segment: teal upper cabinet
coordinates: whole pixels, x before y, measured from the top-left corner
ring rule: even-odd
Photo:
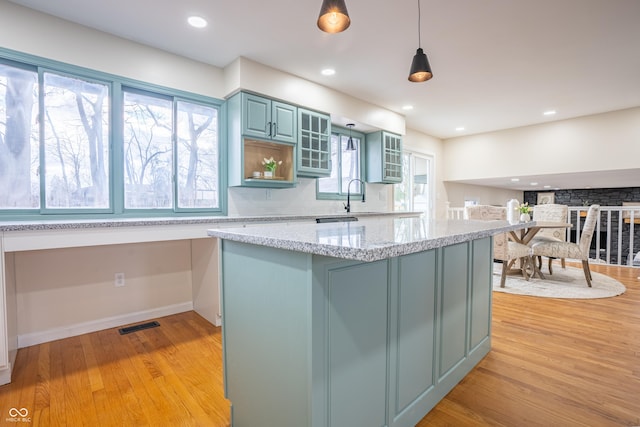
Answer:
[[[241,92],[227,99],[227,124],[228,186],[279,188],[295,187],[296,183],[297,152],[296,148],[297,134],[297,107],[252,94]],[[263,163],[264,158],[273,158],[276,163],[274,170],[268,170]]]
[[[366,139],[367,145],[366,153],[367,163],[367,181],[374,183],[398,183],[403,181],[402,152],[402,139],[400,136],[383,131],[379,131],[367,135]]]
[[[240,94],[242,105],[242,133],[246,136],[250,136],[262,139],[269,139],[292,143],[296,143],[297,132],[297,107],[284,103],[244,92]]]
[[[329,176],[331,171],[331,121],[328,115],[308,110],[302,108],[298,108],[298,124],[299,128],[298,143],[298,176],[317,177]]]

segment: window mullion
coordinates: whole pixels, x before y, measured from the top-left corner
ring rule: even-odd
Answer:
[[[39,143],[39,170],[40,192],[40,213],[42,214],[46,209],[46,179],[45,156],[45,125],[46,121],[44,119],[45,110],[44,95],[44,71],[39,67],[38,74],[38,123],[39,133],[38,137]]]
[[[123,95],[122,86],[119,82],[112,85],[111,104],[111,130],[110,137],[111,151],[110,168],[112,176],[111,187],[111,205],[115,214],[122,214],[124,211],[124,151],[123,128],[124,124],[123,101]]]

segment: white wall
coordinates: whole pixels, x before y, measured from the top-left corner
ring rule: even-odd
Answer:
[[[159,50],[138,44],[19,6],[4,0],[0,0],[0,14],[2,21],[0,28],[0,36],[2,47],[50,59],[126,77],[221,99],[225,96],[223,70]]]
[[[525,127],[445,140],[444,158],[445,180],[459,180],[548,174],[630,169],[638,168],[640,156],[640,107],[625,110]]]
[[[331,114],[333,121],[343,125],[350,122],[358,124],[355,129],[361,132],[382,129],[402,135],[405,133],[405,121],[403,116],[399,114],[362,100],[354,98],[332,89],[266,66],[245,58],[239,58],[225,69],[226,89],[229,93],[238,89],[250,90],[289,102]]]
[[[521,202],[523,201],[523,191],[518,191],[482,186],[448,182],[444,184],[447,194],[450,207],[464,207],[465,200],[475,200],[478,204],[506,206],[507,202],[514,198]]]
[[[192,302],[191,257],[191,243],[187,240],[174,241],[19,252],[14,253],[14,268],[17,285],[17,317],[18,335],[32,334],[107,318],[179,304]],[[113,275],[122,271],[125,275],[125,286],[115,288]]]
[[[296,188],[282,189],[230,188],[228,194],[228,212],[230,216],[247,215],[298,214],[310,215],[317,214],[335,214],[344,213],[344,201],[330,200],[316,200],[316,188],[315,179],[300,178]],[[366,184],[366,202],[362,204],[361,199],[355,197],[351,199],[351,212],[388,212],[391,201],[391,186],[382,184]]]

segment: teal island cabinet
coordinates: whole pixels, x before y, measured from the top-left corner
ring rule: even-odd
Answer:
[[[221,239],[224,376],[226,397],[231,401],[232,426],[327,427],[415,426],[491,349],[492,235],[523,227],[497,221],[458,221],[430,222],[420,217],[382,217],[320,224],[304,222],[208,230],[209,235]]]

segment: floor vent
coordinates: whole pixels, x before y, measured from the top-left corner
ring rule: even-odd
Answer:
[[[157,327],[161,326],[160,325],[157,321],[151,321],[153,322],[149,322],[136,325],[122,328],[119,329],[119,333],[122,335],[146,329]]]

